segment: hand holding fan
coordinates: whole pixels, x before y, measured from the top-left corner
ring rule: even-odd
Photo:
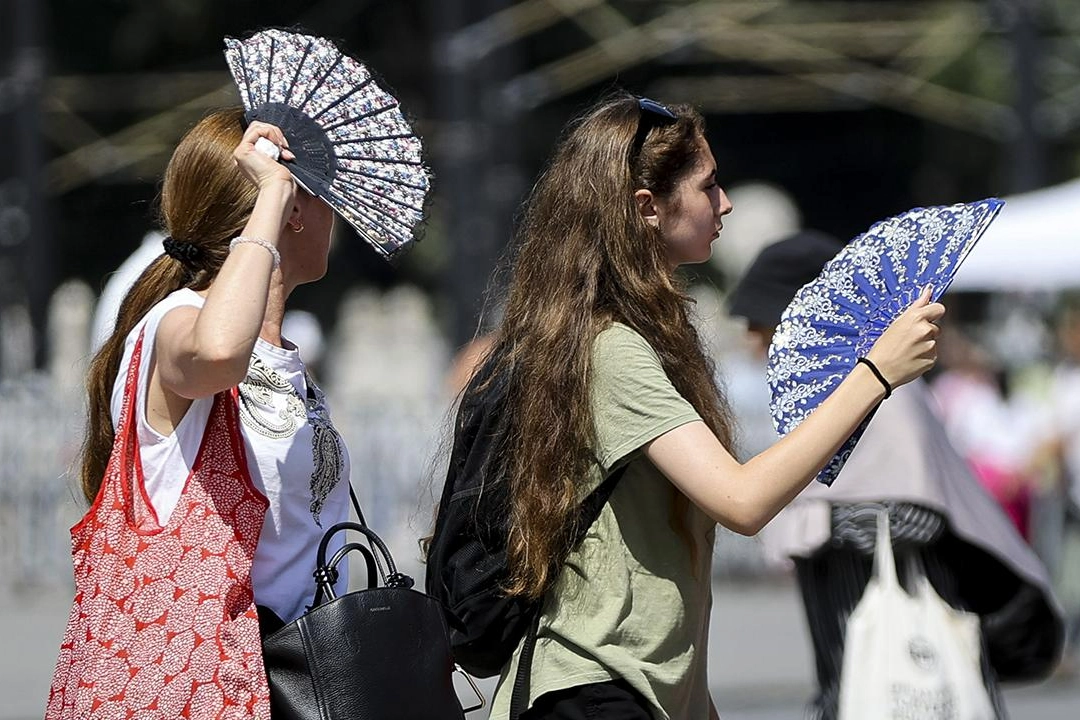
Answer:
[[[783,314],[769,350],[768,380],[772,394],[771,410],[778,432],[783,436],[800,424],[840,383],[893,320],[907,308],[928,284],[933,288],[931,300],[936,301],[944,294],[961,263],[998,213],[1003,201],[992,198],[976,202],[940,207],[918,208],[877,223],[850,243],[826,264],[819,277],[801,288]],[[831,485],[871,419],[870,414],[818,475],[818,481]]]
[[[298,183],[313,195],[322,198],[379,253],[391,260],[414,242],[429,187],[429,174],[423,163],[421,141],[416,137],[401,111],[397,100],[377,85],[368,69],[326,39],[278,30],[264,30],[243,41],[227,37],[225,55],[246,111],[246,121],[263,121],[280,127],[296,159],[285,164]],[[260,150],[274,157],[279,149],[266,142]]]

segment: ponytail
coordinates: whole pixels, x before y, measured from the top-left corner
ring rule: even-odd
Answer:
[[[210,285],[224,261],[231,238],[240,233],[251,213],[258,190],[240,174],[231,154],[243,136],[243,109],[233,108],[211,113],[186,134],[173,154],[164,176],[160,199],[160,221],[169,234],[169,243],[184,250],[162,255],[150,264],[129,290],[120,307],[113,332],[90,362],[87,378],[87,420],[81,455],[80,484],[87,502],[92,503],[97,495],[111,454],[114,438],[111,410],[112,390],[119,372],[127,337],[147,312],[173,292],[184,287],[201,290]]]

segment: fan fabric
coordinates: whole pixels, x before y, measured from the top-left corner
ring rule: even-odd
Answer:
[[[245,108],[247,122],[259,120],[280,126],[296,159],[285,163],[299,183],[312,194],[322,198],[378,252],[391,260],[414,242],[431,180],[422,159],[422,146],[392,95],[380,88],[365,65],[342,53],[330,40],[279,30],[264,30],[245,40],[225,38],[225,56]]]
[[[934,302],[944,294],[961,263],[1000,210],[1004,202],[991,198],[971,203],[915,209],[880,222],[848,244],[824,268],[817,278],[800,289],[784,312],[769,349],[767,376],[772,395],[771,412],[778,432],[785,436],[807,418],[852,369],[858,358],[865,355],[885,329],[930,285]],[[869,415],[817,476],[819,481],[830,485],[843,466],[874,413]]]

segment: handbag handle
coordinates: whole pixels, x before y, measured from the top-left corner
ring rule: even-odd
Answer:
[[[317,553],[317,565],[314,575],[316,582],[316,593],[313,606],[322,604],[324,594],[328,601],[336,598],[333,586],[338,577],[336,566],[351,550],[358,550],[364,554],[369,575],[369,587],[374,587],[378,573],[373,570],[373,565],[377,567],[378,557],[375,552],[381,555],[387,567],[387,572],[383,580],[386,587],[410,588],[415,584],[412,578],[397,571],[390,552],[379,536],[364,524],[346,521],[334,525],[327,530],[320,542]],[[364,534],[371,546],[370,549],[358,543],[348,543],[336,552],[327,564],[326,556],[329,543],[332,537],[339,532],[350,530]]]
[[[896,570],[891,538],[890,525],[890,516],[888,510],[880,510],[877,514],[877,527],[873,568],[874,577],[882,586],[895,587],[900,586]]]
[[[331,558],[328,567],[334,569],[336,575],[336,568],[339,562],[346,557],[349,552],[356,551],[360,552],[365,559],[367,576],[369,589],[377,586],[379,576],[375,559],[373,552],[366,546],[356,542],[351,542],[343,545]]]

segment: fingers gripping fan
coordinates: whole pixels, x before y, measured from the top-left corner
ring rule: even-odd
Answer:
[[[976,202],[939,207],[917,208],[877,223],[851,242],[826,264],[818,278],[801,288],[782,315],[769,350],[767,377],[771,391],[771,412],[778,432],[784,436],[807,418],[853,368],[858,358],[864,356],[889,324],[917,298],[925,286],[930,285],[934,302],[944,294],[962,262],[999,212],[1004,202],[993,198]],[[827,485],[835,479],[870,421],[869,415],[816,478]]]
[[[226,38],[226,59],[246,110],[246,121],[263,121],[280,127],[296,160],[285,163],[297,181],[311,194],[323,199],[379,253],[392,260],[414,242],[431,180],[423,163],[422,146],[401,111],[397,100],[377,85],[368,69],[326,39],[278,30],[264,30],[245,40]]]

